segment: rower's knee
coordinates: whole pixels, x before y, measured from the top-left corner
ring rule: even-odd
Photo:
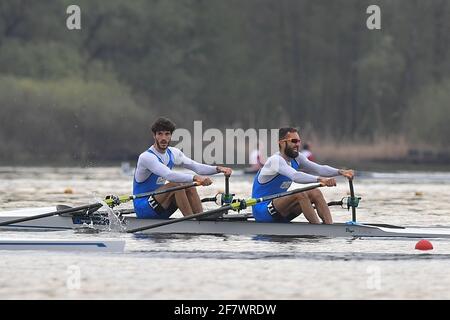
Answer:
[[[320,200],[324,200],[324,197],[321,191],[317,189],[312,190],[308,191],[308,195],[311,200],[314,201]]]
[[[197,193],[197,189],[194,187],[190,188],[185,189],[186,193],[192,195],[198,194]]]
[[[169,182],[165,184],[164,187],[165,189],[179,186],[181,185],[181,183],[173,182]]]
[[[307,193],[305,192],[299,192],[301,193],[297,193],[293,196],[295,196],[296,200],[300,201],[304,200],[309,199],[309,197]]]
[[[185,196],[186,194],[186,190],[184,189],[180,190],[173,191],[173,195],[178,195],[178,196],[182,195]]]

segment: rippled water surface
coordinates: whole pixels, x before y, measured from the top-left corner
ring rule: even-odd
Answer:
[[[77,239],[126,239],[125,253],[99,253],[34,251],[0,251],[0,298],[5,299],[417,299],[450,299],[450,276],[448,269],[450,262],[450,240],[433,240],[434,250],[425,252],[414,250],[416,240],[320,238],[314,239],[243,236],[133,235],[116,232],[93,234],[81,234],[70,231],[46,232],[22,232],[0,231],[2,239],[15,237]],[[450,226],[450,173],[368,173],[355,180],[355,192],[363,198],[358,213],[359,221],[414,226]],[[131,192],[132,177],[122,174],[119,168],[16,168],[2,167],[0,171],[0,209],[52,206],[56,204],[81,205],[97,201],[107,194],[127,194]],[[231,191],[241,197],[250,197],[252,176],[237,175],[231,179]],[[338,187],[322,189],[327,200],[338,200],[347,195],[348,187],[345,180],[338,180]],[[216,177],[212,186],[199,189],[201,196],[210,196],[223,189],[223,178]],[[349,211],[340,208],[332,208],[335,222],[349,221]],[[208,202],[207,207],[215,207]]]

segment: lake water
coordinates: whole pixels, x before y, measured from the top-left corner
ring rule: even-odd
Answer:
[[[253,236],[163,235],[142,236],[119,233],[79,234],[72,231],[44,232],[14,232],[0,231],[0,238],[15,237],[77,239],[125,239],[125,253],[100,253],[34,251],[0,251],[0,299],[268,299],[450,299],[450,277],[448,270],[450,263],[450,240],[433,240],[434,250],[424,252],[413,249],[418,239],[350,239],[258,238]],[[397,173],[366,173],[355,179],[355,192],[363,198],[357,213],[360,222],[385,223],[413,226],[450,226],[450,173],[401,172]],[[97,201],[108,194],[127,194],[131,193],[132,177],[122,174],[120,168],[24,168],[0,167],[0,209],[52,206],[56,204],[81,205]],[[238,175],[231,178],[231,191],[241,198],[250,196],[252,176]],[[338,200],[347,195],[348,186],[345,180],[338,179],[338,188],[321,188],[328,201]],[[210,196],[223,189],[223,178],[217,176],[212,186],[199,188],[200,196]],[[351,218],[348,210],[332,207],[335,222],[347,222]],[[207,203],[207,207],[212,208],[215,204]]]

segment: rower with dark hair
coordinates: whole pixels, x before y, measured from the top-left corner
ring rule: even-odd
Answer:
[[[195,182],[199,185],[207,186],[212,183],[211,179],[202,175],[210,175],[218,173],[223,173],[229,177],[233,171],[227,167],[213,166],[201,164],[187,157],[181,150],[169,146],[172,134],[175,129],[175,124],[167,118],[159,118],[151,127],[155,143],[149,149],[140,155],[137,164],[133,181],[133,194],[145,193],[175,187],[182,183],[191,182]],[[179,208],[184,216],[202,212],[203,208],[198,194],[196,188],[195,187],[169,192],[144,198],[138,198],[134,200],[134,206],[136,214],[138,218],[168,218]],[[176,172],[171,169],[176,165],[192,170],[199,175]]]
[[[300,184],[320,182],[324,186],[332,187],[336,185],[336,181],[333,177],[340,175],[352,180],[354,174],[353,170],[338,169],[325,165],[320,165],[307,159],[304,155],[299,152],[301,141],[300,137],[296,128],[288,127],[284,127],[279,130],[279,151],[270,157],[266,162],[264,166],[256,175],[253,183],[252,198],[258,198],[287,191],[293,181]],[[253,207],[253,215],[256,221],[263,222],[290,221],[302,213],[309,222],[315,224],[320,223],[320,220],[327,224],[332,224],[332,219],[331,214],[328,206],[320,190],[315,189],[308,191],[299,193],[258,204]]]

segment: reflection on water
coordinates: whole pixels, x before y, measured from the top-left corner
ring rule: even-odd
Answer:
[[[446,272],[450,256],[450,242],[446,240],[433,240],[434,250],[423,252],[414,249],[417,239],[364,239],[312,237],[306,238],[263,236],[156,234],[145,235],[110,232],[91,233],[69,231],[60,232],[0,232],[3,238],[17,237],[70,239],[107,238],[126,240],[126,251],[121,254],[103,254],[3,251],[0,266],[0,298],[44,298],[180,299],[327,299],[404,298],[408,299],[437,298],[450,298],[450,279]],[[450,178],[442,179],[442,174],[416,173],[386,174],[378,173],[355,179],[355,193],[363,198],[357,211],[359,221],[364,222],[422,226],[450,226]],[[132,177],[123,175],[119,168],[11,168],[0,168],[0,209],[52,206],[58,204],[75,206],[95,202],[110,194],[118,195],[131,193]],[[250,197],[252,177],[243,175],[230,178],[230,190],[240,198]],[[338,187],[321,189],[328,201],[340,199],[348,194],[348,185],[344,179],[338,179]],[[81,289],[74,291],[67,288],[67,268],[73,265],[80,266],[82,281]],[[224,190],[223,177],[215,176],[213,186],[199,188],[200,197],[208,197]],[[351,211],[333,206],[332,211],[335,222],[350,221]],[[375,290],[368,287],[367,282],[375,269],[382,285]],[[213,208],[216,204],[206,203],[206,208]],[[132,208],[130,202],[121,208]],[[296,221],[305,221],[301,215]],[[74,192],[64,193],[69,188]]]
[[[97,234],[101,232],[101,231],[102,230],[87,226],[83,226],[83,227],[76,228],[72,231],[76,234]]]
[[[252,236],[252,240],[257,241],[263,241],[275,243],[292,243],[290,244],[297,243],[318,243],[322,240],[331,238],[323,236],[319,236],[305,235],[300,237],[294,236],[287,236],[265,235],[254,235],[256,236]]]
[[[201,238],[209,237],[218,240],[224,241],[229,236],[225,235],[220,235],[214,234],[210,235],[182,234],[177,234],[157,233],[147,234],[137,233],[132,236],[138,241],[152,241],[161,243],[165,242],[169,240],[180,241],[178,240],[185,241],[192,241]]]
[[[219,251],[211,255],[211,251],[199,250],[189,250],[185,251],[177,250],[156,250],[152,251],[137,251],[134,253],[146,255],[151,254],[153,258],[164,259],[180,259],[184,260],[188,259],[239,260],[256,260],[260,259],[271,260],[304,260],[327,261],[373,261],[420,260],[450,260],[450,254],[439,254],[423,253],[419,254],[383,253],[357,252],[295,252],[287,251],[283,252],[261,251],[241,251],[237,252]]]

